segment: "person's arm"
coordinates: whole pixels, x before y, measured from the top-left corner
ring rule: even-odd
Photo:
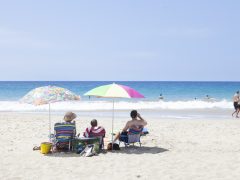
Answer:
[[[146,126],[147,124],[147,122],[143,119],[139,113],[138,113],[137,117],[143,122],[143,126]]]
[[[122,131],[122,132],[126,132],[127,131],[129,127],[129,123],[127,122],[125,126]]]

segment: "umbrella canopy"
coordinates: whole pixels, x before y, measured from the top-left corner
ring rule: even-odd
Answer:
[[[114,84],[105,85],[97,87],[91,90],[84,94],[86,96],[94,96],[98,97],[113,98],[144,98],[144,96],[135,90],[127,86],[122,85],[113,83]]]
[[[21,99],[20,98],[20,102],[25,103],[36,105],[40,105],[47,104],[49,105],[49,142],[51,139],[51,115],[50,104],[55,102],[64,101],[80,100],[80,96],[79,96],[68,90],[67,89],[55,86],[44,86],[32,90],[28,93]]]
[[[20,98],[20,102],[36,105],[39,105],[48,104],[60,101],[67,101],[76,100],[80,100],[80,96],[79,96],[68,90],[67,89],[55,86],[44,86],[32,90],[28,93],[21,99]]]
[[[114,116],[114,98],[144,98],[144,96],[135,90],[127,86],[122,85],[113,83],[114,84],[105,85],[97,87],[91,90],[84,94],[86,96],[94,96],[98,97],[111,98],[113,99],[112,124],[112,142],[113,140]],[[113,146],[113,142],[112,145]],[[113,147],[111,148],[113,149]]]

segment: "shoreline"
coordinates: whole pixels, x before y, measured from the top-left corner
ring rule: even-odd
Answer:
[[[177,110],[145,110],[137,109],[140,113],[150,118],[163,119],[186,119],[193,120],[210,119],[214,120],[215,119],[223,120],[224,119],[232,120],[237,118],[233,117],[232,118],[232,114],[233,110],[227,109],[201,109]],[[69,110],[74,112],[80,116],[90,117],[93,116],[98,117],[107,118],[112,116],[112,110],[80,110],[82,111],[76,110]],[[49,113],[49,112],[45,110],[43,111],[1,111],[0,113],[4,114],[6,113],[15,114],[19,113],[20,114],[37,114],[44,115]],[[128,109],[130,110],[115,110],[115,117],[118,118],[128,118],[129,114],[129,112],[133,109]],[[64,111],[60,110],[62,111],[51,111],[51,115],[61,115],[63,116],[65,112],[70,111],[68,110]]]

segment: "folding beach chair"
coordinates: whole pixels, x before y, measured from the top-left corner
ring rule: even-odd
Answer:
[[[72,145],[72,141],[76,134],[76,127],[75,123],[69,123],[63,122],[65,123],[56,123],[54,126],[54,134],[55,138],[54,143],[57,150],[62,150],[64,151],[71,150]]]
[[[139,144],[141,148],[141,141],[142,129],[137,129],[139,130],[133,129],[129,129],[129,131],[125,134],[121,134],[120,136],[119,145],[120,147],[120,143],[123,142],[124,142],[125,147],[129,146],[131,143],[134,147],[135,143],[139,143]]]
[[[99,147],[100,149],[104,149],[104,138],[106,133],[105,129],[101,126],[97,126],[99,127],[96,127],[92,128],[94,127],[87,128],[85,132],[84,133],[84,137],[95,137],[99,138]]]

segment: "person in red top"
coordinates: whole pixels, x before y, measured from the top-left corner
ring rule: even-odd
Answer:
[[[85,137],[97,137],[101,136],[104,137],[106,132],[104,128],[102,126],[98,126],[98,123],[96,119],[93,119],[90,124],[91,124],[91,127],[86,128],[86,129],[83,135]]]
[[[96,119],[93,119],[90,124],[91,124],[91,127],[86,128],[85,132],[84,132],[83,136],[88,138],[88,137],[92,138],[90,137],[98,137],[100,141],[99,148],[104,148],[104,139],[106,131],[105,130],[102,126],[98,126],[98,123]]]

